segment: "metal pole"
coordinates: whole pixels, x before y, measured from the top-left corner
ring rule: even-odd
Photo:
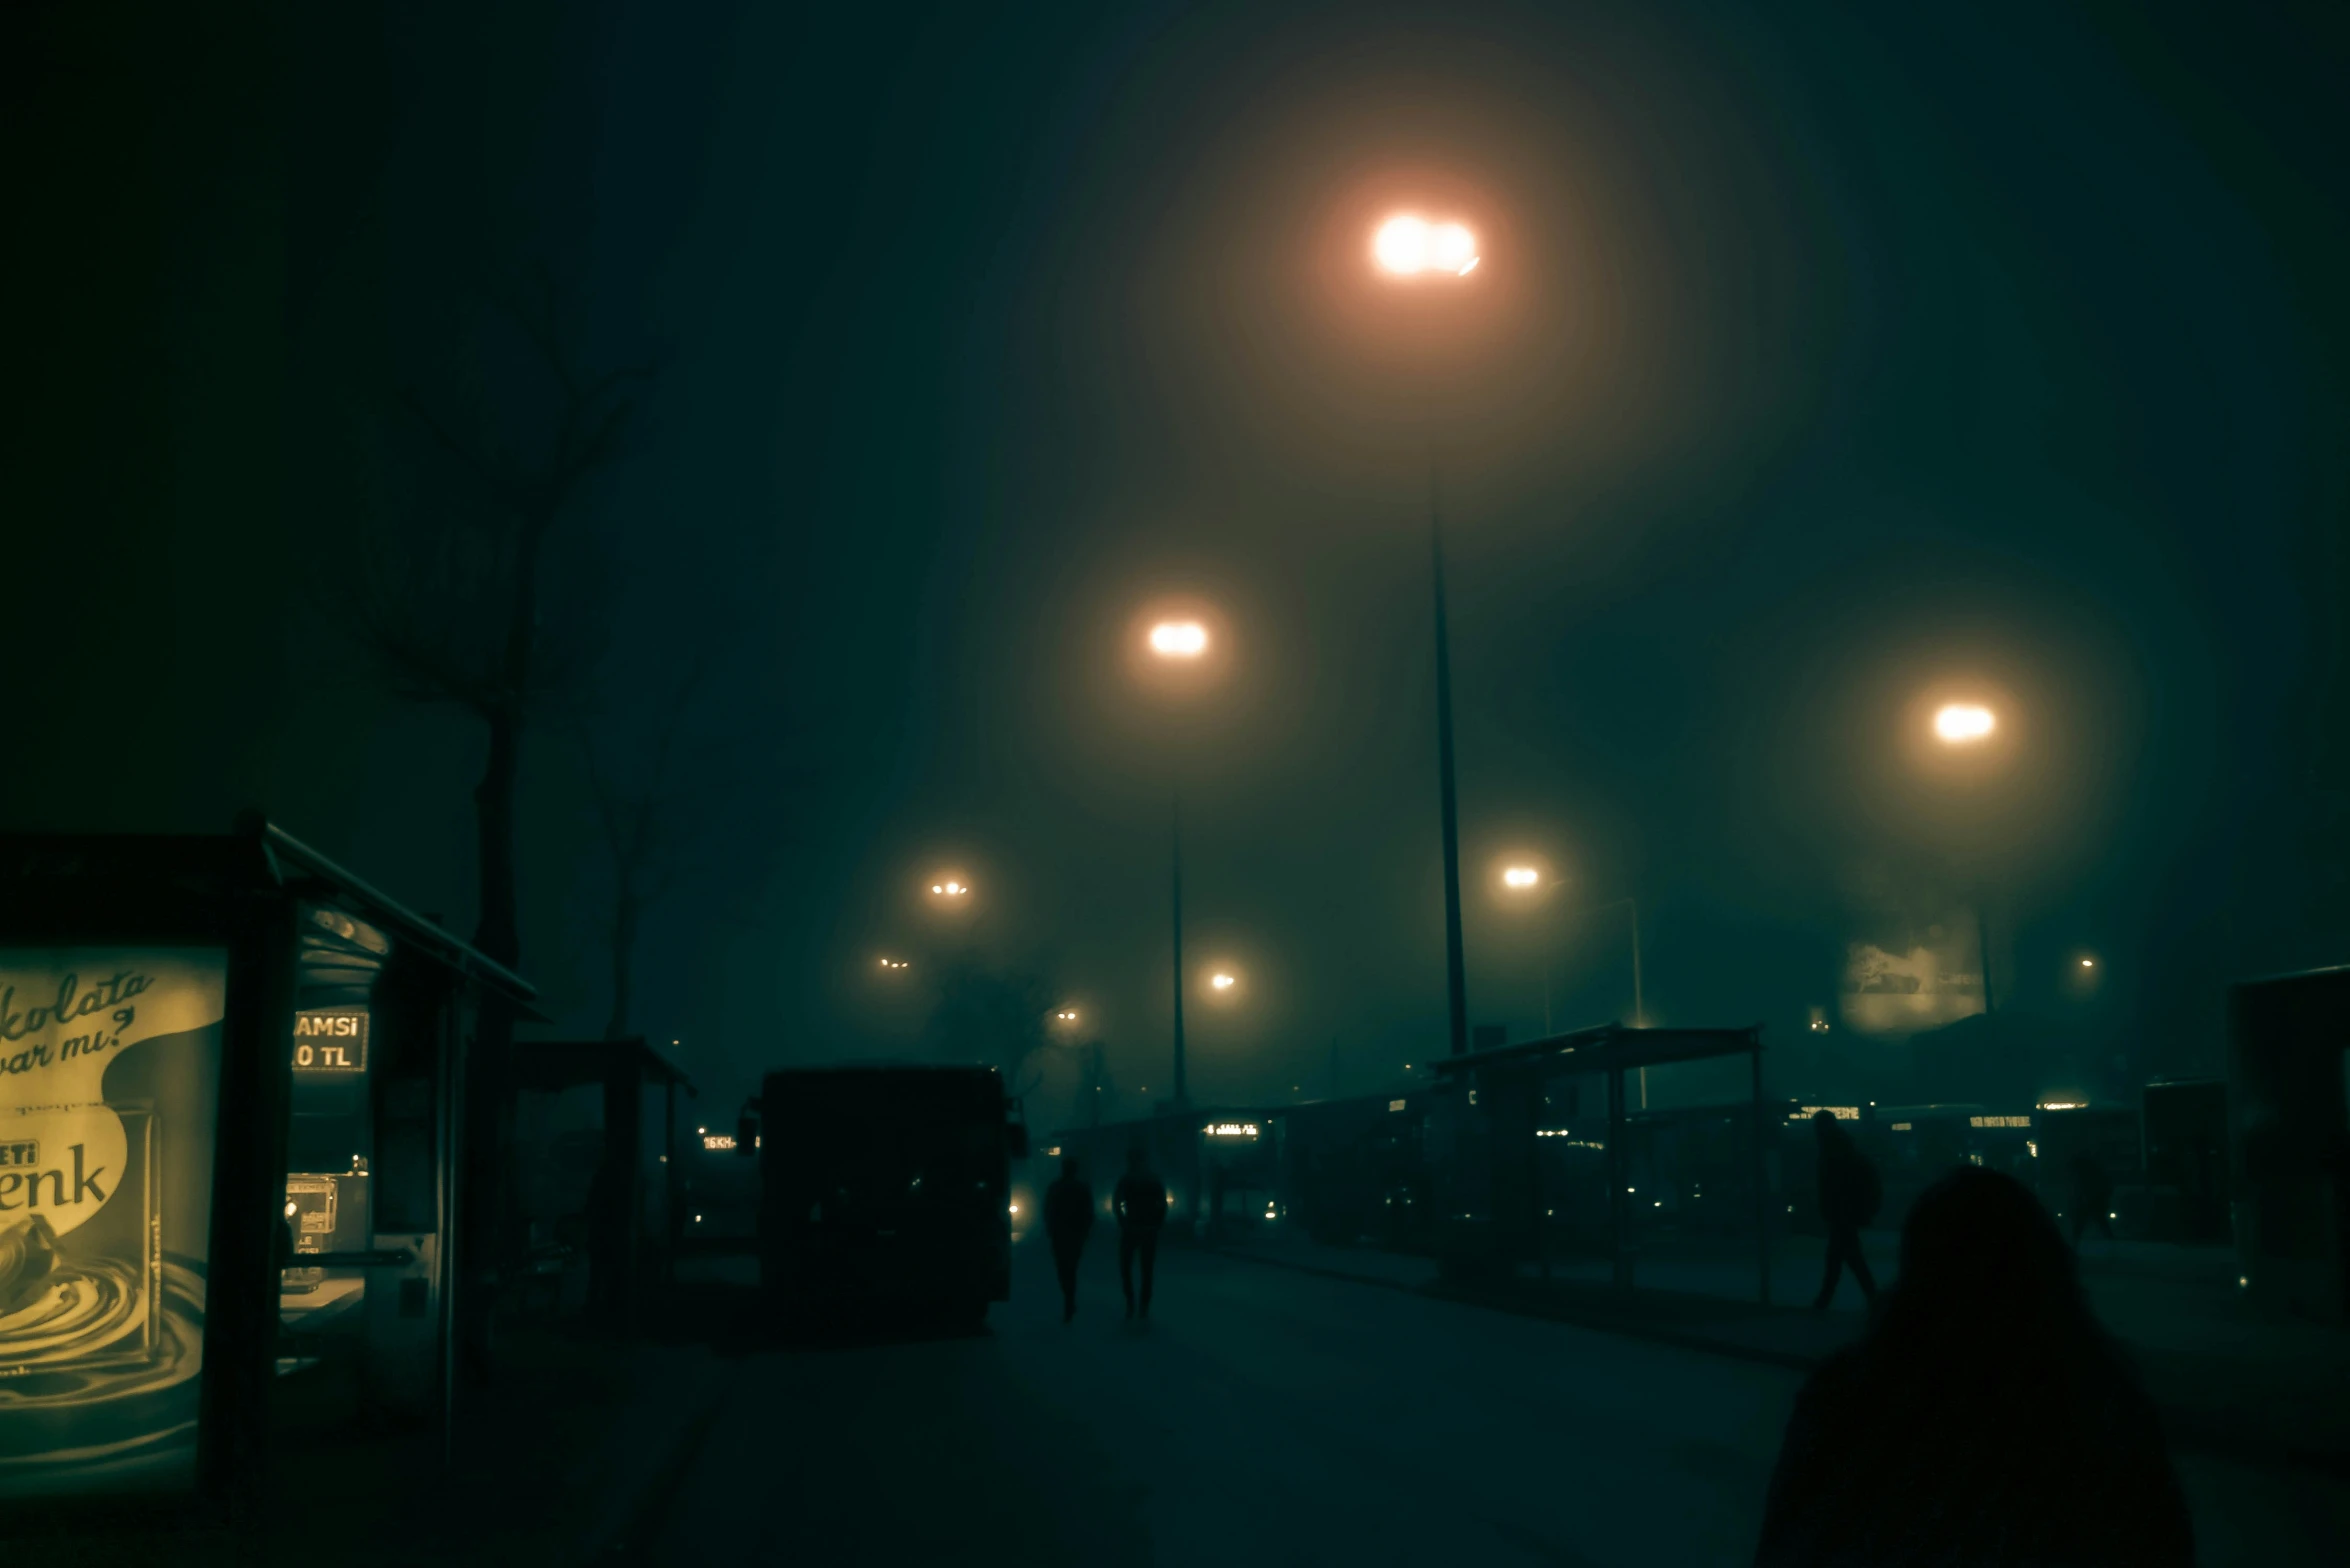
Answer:
[[[1643,976],[1640,931],[1640,922],[1637,899],[1626,900],[1630,909],[1632,925],[1632,952],[1635,989],[1635,1027],[1646,1027],[1643,987]]]
[[[1180,1106],[1186,1102],[1186,1072],[1183,1009],[1183,968],[1181,956],[1182,897],[1180,833],[1180,794],[1175,799],[1172,814],[1171,855],[1172,967],[1173,1104]]]
[[[665,1291],[674,1292],[676,1284],[676,1258],[682,1228],[680,1222],[682,1205],[678,1188],[678,1164],[676,1152],[675,1078],[666,1080],[664,1100],[665,1130],[663,1157],[663,1184],[667,1222],[662,1284]]]
[[[1987,911],[1988,895],[1987,890],[1978,900],[1978,936],[1986,1017],[1993,1011],[1993,1001],[1990,946]]]
[[[1450,1049],[1453,1055],[1466,1054],[1468,1043],[1465,973],[1459,883],[1456,797],[1448,631],[1436,465],[1432,457],[1430,468],[1430,524],[1438,714],[1438,738],[1449,996]]]
[[[1771,1195],[1768,1188],[1768,1164],[1765,1146],[1766,1127],[1758,1031],[1750,1056],[1752,1067],[1752,1103],[1753,1178],[1758,1232],[1758,1301],[1767,1307],[1771,1301]]]
[[[1543,1192],[1540,1153],[1539,1133],[1549,1080],[1536,1075],[1530,1082],[1528,1093],[1526,1153],[1531,1222],[1534,1232],[1534,1245],[1540,1278],[1546,1282],[1552,1277],[1548,1253],[1547,1214]]]
[[[1625,1116],[1622,1067],[1611,1065],[1607,1070],[1608,1130],[1605,1166],[1608,1171],[1613,1260],[1613,1284],[1620,1289],[1629,1289],[1633,1282],[1632,1259],[1628,1243],[1629,1207],[1625,1185],[1630,1168],[1624,1152]]]
[[[1626,900],[1630,910],[1632,926],[1632,952],[1635,987],[1635,1027],[1646,1028],[1646,1022],[1644,1005],[1639,913],[1636,898]],[[1646,1066],[1638,1070],[1640,1107],[1644,1112],[1647,1108],[1646,1087]]]

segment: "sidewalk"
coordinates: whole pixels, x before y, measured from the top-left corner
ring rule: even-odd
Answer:
[[[273,1489],[302,1502],[268,1529],[269,1562],[313,1562],[319,1540],[332,1541],[345,1568],[425,1562],[454,1565],[531,1563],[538,1568],[564,1568],[609,1557],[625,1547],[645,1507],[660,1496],[671,1471],[689,1460],[722,1393],[720,1361],[708,1346],[605,1338],[562,1327],[506,1331],[498,1350],[497,1380],[466,1406],[445,1471],[434,1440],[410,1437],[371,1446],[340,1439],[309,1452],[281,1450]]]
[[[2210,1249],[2132,1249],[2099,1255],[2094,1243],[2083,1261],[2083,1280],[2098,1317],[2128,1347],[2176,1442],[2263,1463],[2301,1465],[2350,1476],[2350,1333],[2323,1325],[2255,1316],[2235,1290],[2231,1261]],[[1824,1261],[1823,1240],[1785,1237],[1772,1250],[1772,1305],[1759,1302],[1756,1256],[1652,1256],[1638,1259],[1633,1290],[1616,1290],[1609,1262],[1584,1259],[1553,1263],[1548,1281],[1526,1266],[1510,1277],[1472,1282],[1441,1281],[1433,1259],[1258,1233],[1229,1239],[1218,1249],[1231,1256],[1791,1368],[1808,1369],[1860,1335],[1867,1323],[1857,1290],[1846,1282],[1830,1312],[1808,1310]],[[1898,1237],[1880,1231],[1863,1239],[1881,1284],[1896,1272]]]
[[[438,1431],[286,1433],[274,1439],[266,1515],[244,1531],[209,1527],[99,1536],[85,1524],[40,1539],[40,1559],[51,1568],[95,1568],[167,1562],[178,1568],[289,1568],[330,1559],[343,1568],[411,1568],[414,1564],[554,1568],[621,1559],[678,1470],[691,1462],[723,1390],[720,1358],[709,1346],[606,1339],[558,1329],[502,1329],[495,1384],[469,1393],[445,1463]]]

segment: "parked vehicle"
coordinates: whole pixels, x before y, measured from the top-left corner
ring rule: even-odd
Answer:
[[[1010,1162],[1027,1154],[1026,1130],[995,1068],[878,1064],[771,1072],[737,1135],[737,1152],[760,1159],[759,1245],[762,1286],[775,1313],[798,1323],[855,1307],[901,1308],[979,1323],[992,1301],[1008,1300],[1012,1217]]]

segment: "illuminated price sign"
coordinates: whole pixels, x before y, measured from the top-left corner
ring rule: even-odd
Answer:
[[[297,1073],[359,1075],[367,1070],[370,1017],[366,1008],[304,1010],[297,1014],[294,1035],[293,1066]]]

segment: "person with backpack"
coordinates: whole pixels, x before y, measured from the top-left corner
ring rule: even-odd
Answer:
[[[1817,1146],[1817,1188],[1819,1208],[1828,1236],[1823,1281],[1813,1304],[1814,1311],[1827,1311],[1837,1290],[1841,1271],[1848,1265],[1865,1298],[1873,1305],[1878,1291],[1860,1244],[1860,1228],[1874,1220],[1882,1202],[1882,1179],[1832,1112],[1821,1108],[1813,1117]]]

